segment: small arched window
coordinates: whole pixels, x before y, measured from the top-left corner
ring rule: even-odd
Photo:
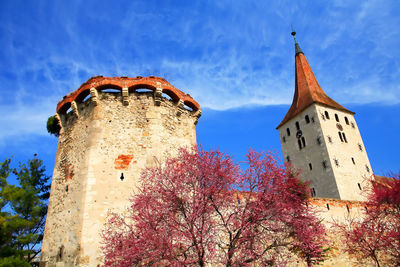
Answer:
[[[345,133],[343,131],[342,135],[345,142],[348,143],[347,140]]]
[[[335,118],[337,122],[339,122],[339,118],[337,114],[335,114]]]
[[[312,163],[309,163],[309,169],[311,172],[312,168]]]
[[[305,137],[303,135],[301,138],[302,146],[305,147],[306,145]]]
[[[342,134],[339,130],[338,134],[341,141],[342,143],[343,141],[343,139]]]
[[[325,110],[325,115],[326,119],[331,119],[329,117],[329,113],[326,111]]]
[[[290,136],[290,129],[288,128],[285,130],[287,131],[287,135]]]
[[[296,121],[295,126],[296,124],[296,129],[299,130],[300,130],[300,126],[298,121]]]
[[[306,115],[305,118],[305,120],[307,124],[310,123],[310,119],[308,115]]]
[[[298,144],[299,150],[301,150],[303,146],[302,147],[302,143],[300,139],[298,139]]]
[[[349,125],[349,121],[347,117],[344,117],[345,121],[346,124]]]

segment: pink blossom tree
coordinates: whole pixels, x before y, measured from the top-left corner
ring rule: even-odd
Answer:
[[[345,243],[347,252],[355,256],[361,260],[368,258],[373,260],[377,266],[387,265],[392,266],[400,266],[400,174],[391,174],[392,178],[382,178],[372,180],[372,186],[367,193],[368,199],[365,211],[362,218],[349,218],[346,223],[337,225],[344,235],[346,241]]]
[[[141,176],[141,187],[138,193],[131,198],[132,205],[128,215],[112,214],[103,233],[105,264],[111,266],[151,265],[194,266],[217,265],[233,266],[282,265],[291,260],[304,260],[309,266],[323,260],[324,230],[308,203],[309,199],[309,189],[307,183],[301,181],[294,172],[288,171],[278,165],[271,153],[264,154],[251,151],[247,156],[248,168],[244,171],[226,155],[218,151],[190,150],[181,149],[176,158],[168,159],[164,165],[145,170]]]

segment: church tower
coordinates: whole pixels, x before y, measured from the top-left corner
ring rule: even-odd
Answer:
[[[312,71],[302,50],[294,37],[295,43],[295,90],[292,105],[284,118],[277,128],[280,134],[281,144],[285,161],[302,170],[302,177],[310,181],[311,192],[313,197],[332,198],[346,200],[364,200],[362,192],[367,184],[366,179],[372,176],[372,170],[361,136],[354,118],[355,113],[347,109],[327,96],[320,86]],[[295,37],[296,32],[291,32]]]

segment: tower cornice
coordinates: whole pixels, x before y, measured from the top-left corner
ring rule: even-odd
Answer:
[[[188,94],[186,94],[173,86],[166,80],[164,78],[152,76],[146,77],[137,76],[136,78],[132,78],[124,76],[122,77],[112,77],[94,76],[84,83],[76,90],[65,96],[57,105],[57,113],[64,113],[71,106],[74,101],[79,103],[89,94],[92,88],[99,90],[107,88],[111,88],[119,90],[124,94],[124,89],[129,92],[139,88],[146,88],[154,91],[155,92],[159,91],[166,94],[178,103],[183,103],[195,111],[200,111],[200,105]]]

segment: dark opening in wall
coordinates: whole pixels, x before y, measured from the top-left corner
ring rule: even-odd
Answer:
[[[326,160],[324,160],[323,162],[322,160],[322,165],[324,169],[327,169],[328,167],[328,165]]]
[[[370,169],[368,165],[365,165],[367,173],[368,172],[369,174],[370,170]]]
[[[314,197],[316,196],[316,193],[315,188],[311,188],[311,196]]]
[[[356,164],[354,158],[352,157],[351,159],[353,164],[355,165]]]
[[[348,205],[346,205],[346,210],[347,208],[348,213],[350,213],[350,210]]]
[[[339,122],[339,118],[337,114],[335,114],[335,119],[338,123]]]
[[[325,115],[326,119],[331,119],[329,117],[329,113],[326,111],[325,110]]]
[[[285,130],[287,131],[287,135],[290,136],[290,129],[288,128]]]
[[[290,162],[290,156],[287,156],[286,158],[287,162]]]
[[[302,143],[300,139],[298,139],[298,146],[301,151],[302,148]]]
[[[83,98],[82,103],[88,101],[91,97],[91,95],[89,94],[87,94],[86,97]]]
[[[307,124],[310,123],[310,119],[308,115],[306,115],[305,118],[305,120]]]
[[[304,146],[305,148],[306,144],[305,138],[303,135],[301,138],[303,148]]]
[[[59,249],[58,253],[57,254],[57,262],[59,262],[63,260],[64,248],[63,244]]]
[[[285,144],[286,143],[286,139],[284,135],[282,138],[282,140]]]
[[[361,183],[357,183],[360,190],[362,190],[362,188],[360,184]]]
[[[330,207],[328,203],[326,204],[327,210],[330,210]]]
[[[349,125],[349,121],[347,117],[346,116],[344,117],[346,125]]]
[[[344,132],[342,132],[343,139],[347,144],[348,142],[346,136]]]
[[[351,124],[352,128],[355,128],[355,125],[352,121]]]
[[[363,151],[362,145],[359,143],[358,146],[359,150],[362,151]]]
[[[338,159],[334,158],[334,162],[336,167],[339,167],[339,163]]]
[[[295,126],[296,124],[296,129],[299,130],[300,130],[300,126],[298,121],[296,121]]]
[[[123,181],[124,179],[124,175],[125,174],[121,173],[120,180]]]
[[[312,170],[312,163],[309,163],[309,170]]]
[[[341,141],[342,143],[343,141],[343,139],[342,134],[339,130],[338,134]]]
[[[317,137],[317,144],[320,145],[322,144],[322,138],[321,137]]]
[[[331,136],[327,136],[329,144],[330,143],[334,143],[332,141],[332,137]]]

